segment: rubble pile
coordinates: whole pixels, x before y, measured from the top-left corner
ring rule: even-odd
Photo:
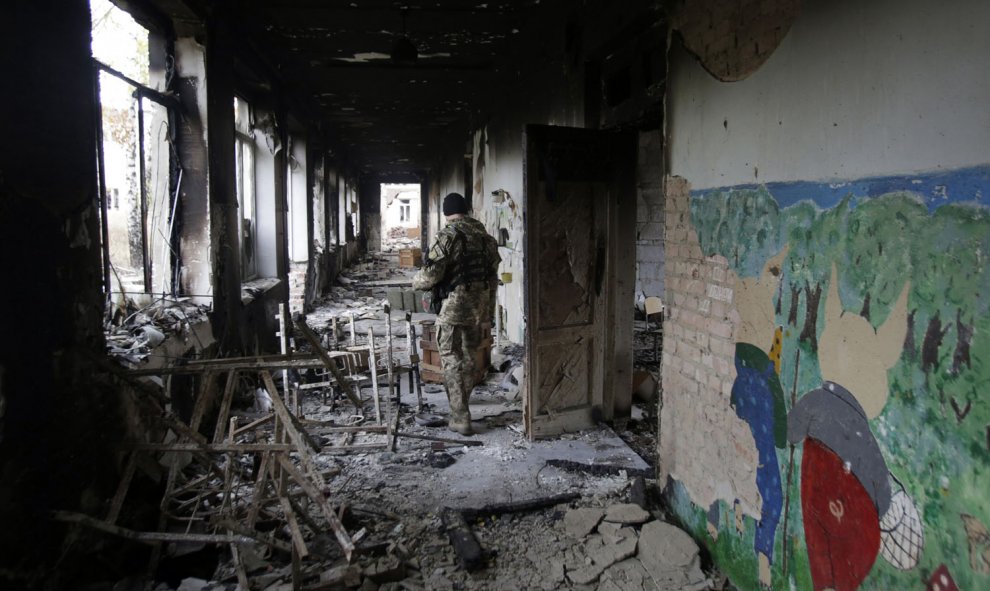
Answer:
[[[209,310],[207,306],[199,305],[182,298],[163,298],[155,299],[152,304],[140,309],[135,306],[133,300],[127,299],[122,306],[109,308],[105,325],[108,355],[133,366],[145,361],[152,350],[163,342],[168,336],[177,335],[184,338],[193,335],[192,327],[196,324],[205,321]]]
[[[383,252],[395,252],[405,248],[419,247],[422,243],[419,236],[409,236],[409,229],[402,227],[391,227],[382,238],[382,245],[381,247]]]
[[[198,375],[193,415],[183,420],[165,407],[168,394],[144,391],[150,414],[161,417],[164,438],[133,445],[161,467],[152,471],[136,451],[130,456],[121,486],[104,519],[75,514],[59,516],[60,521],[154,545],[163,564],[196,556],[213,557],[213,569],[135,582],[140,587],[163,591],[331,589],[385,590],[592,589],[625,591],[720,588],[701,569],[698,548],[687,534],[662,520],[652,467],[626,443],[637,440],[644,449],[656,448],[648,425],[655,420],[657,400],[635,403],[633,419],[617,422],[618,433],[604,425],[548,440],[528,441],[522,430],[523,347],[508,342],[494,348],[489,374],[471,395],[474,436],[467,439],[446,430],[447,400],[442,386],[421,384],[416,378],[412,328],[419,320],[436,318],[386,309],[385,289],[410,277],[386,257],[369,257],[340,277],[330,296],[306,317],[294,317],[296,351],[291,355],[191,361],[177,368],[131,370],[132,379],[174,372]],[[132,531],[125,497],[132,481],[155,476],[165,490],[159,532]],[[167,307],[142,311],[149,323],[171,331],[190,309]]]

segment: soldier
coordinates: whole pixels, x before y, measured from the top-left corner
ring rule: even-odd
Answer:
[[[463,196],[457,193],[450,193],[443,200],[443,211],[448,225],[440,230],[421,270],[413,277],[413,288],[419,290],[434,290],[434,298],[438,291],[446,294],[439,312],[437,337],[444,381],[450,406],[449,429],[465,435],[473,434],[468,403],[474,384],[475,363],[474,358],[483,338],[481,324],[491,322],[494,311],[494,298],[497,285],[497,271],[500,258],[496,240],[488,234],[483,224],[467,215],[467,205]]]

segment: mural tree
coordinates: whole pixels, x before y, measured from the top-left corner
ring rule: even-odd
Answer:
[[[842,270],[840,292],[845,310],[860,309],[860,314],[875,327],[882,323],[891,305],[900,294],[911,267],[911,259],[918,233],[927,223],[928,211],[917,196],[906,193],[894,193],[879,198],[863,200],[849,214],[844,244],[838,264]]]
[[[818,350],[819,312],[823,289],[827,287],[831,264],[837,259],[845,241],[846,223],[852,198],[849,194],[835,208],[821,212],[811,221],[803,240],[792,244],[785,268],[790,269],[790,273],[785,272],[786,279],[793,288],[804,291],[805,301],[805,315],[799,339],[808,344],[813,353]]]
[[[703,222],[695,223],[703,250],[706,255],[718,254],[724,256],[740,276],[749,277],[759,275],[765,262],[780,250],[780,211],[777,202],[763,186],[757,189],[746,189],[727,192],[714,192],[705,199],[692,201],[692,218]]]

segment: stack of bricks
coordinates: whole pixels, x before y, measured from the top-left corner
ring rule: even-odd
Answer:
[[[680,31],[686,47],[699,58],[706,70],[721,81],[738,81],[747,77],[766,61],[783,39],[799,13],[800,0],[707,0],[683,3],[673,17],[673,27]]]
[[[736,414],[730,403],[731,389],[736,376],[734,361],[735,351],[733,318],[737,317],[732,303],[736,278],[724,256],[704,256],[691,219],[689,185],[683,178],[673,177],[666,180],[665,256],[665,285],[667,316],[665,320],[662,362],[663,404],[660,420],[660,481],[669,475],[683,483],[695,503],[706,508],[718,498],[731,503],[738,499],[746,513],[758,514],[760,499],[755,484],[755,473],[758,463],[757,451],[749,428]]]

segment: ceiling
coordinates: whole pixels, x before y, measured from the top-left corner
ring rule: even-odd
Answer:
[[[510,70],[514,55],[522,55],[521,46],[541,34],[540,15],[549,13],[554,0],[487,0],[243,0],[234,4],[237,18],[223,20],[234,28],[236,38],[250,45],[253,52],[282,79],[280,85],[321,124],[329,145],[347,155],[348,161],[366,176],[418,178],[429,169],[438,155],[448,151],[453,141],[466,141],[471,122],[482,113],[490,92]],[[215,10],[218,3],[210,0],[147,0],[181,27],[183,20],[201,28],[203,18]],[[418,49],[418,59],[412,64],[393,63],[390,57],[394,43],[404,32]]]

